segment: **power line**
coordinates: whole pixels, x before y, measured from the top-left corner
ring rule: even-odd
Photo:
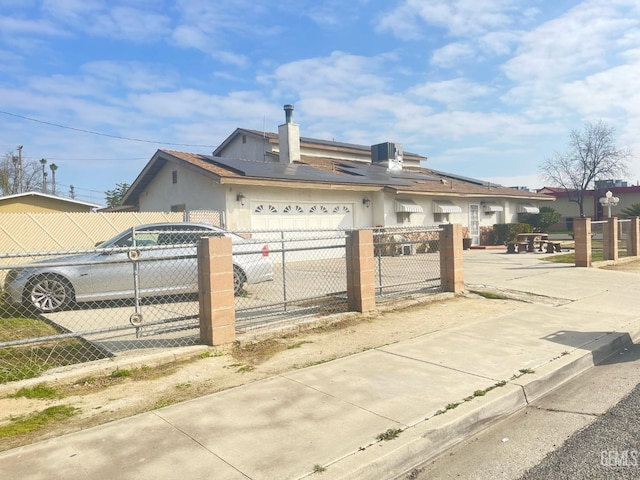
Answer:
[[[130,161],[143,160],[147,160],[151,157],[136,157],[126,158],[122,157],[114,158],[88,158],[80,157],[82,158],[70,157],[52,157],[46,156],[47,160],[54,161],[117,161]],[[38,160],[40,157],[23,156],[23,159],[32,160]]]
[[[188,144],[184,143],[176,143],[155,141],[114,135],[87,130],[63,125],[36,119],[4,111],[0,111],[0,113],[6,115],[34,122],[56,127],[79,132],[99,136],[123,140],[145,143],[165,145],[213,148],[217,148],[217,145]]]

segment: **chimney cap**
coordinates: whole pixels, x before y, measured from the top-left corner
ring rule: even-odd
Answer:
[[[292,104],[285,104],[284,107],[286,123],[292,123],[292,118],[294,107]]]

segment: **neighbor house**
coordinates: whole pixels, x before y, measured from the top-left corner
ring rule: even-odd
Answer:
[[[539,193],[514,189],[467,177],[426,168],[427,157],[404,151],[402,145],[389,142],[366,146],[301,137],[299,126],[292,121],[293,106],[285,105],[285,123],[279,126],[277,134],[238,128],[210,155],[163,150],[158,150],[132,184],[122,200],[124,204],[133,205],[141,211],[180,211],[215,210],[224,212],[226,227],[231,230],[330,229],[401,226],[425,226],[446,223],[458,223],[468,226],[474,244],[479,244],[482,230],[495,224],[517,222],[519,212],[537,213],[540,204],[552,202],[553,198]]]
[[[611,206],[611,216],[619,216],[622,210],[636,204],[640,204],[640,185],[628,186],[627,182],[619,180],[596,181],[595,188],[586,190],[583,206],[583,212],[585,216],[597,221],[607,219],[610,207],[602,205],[600,200],[606,197],[607,192],[611,192],[612,196],[618,198],[618,203]],[[579,206],[575,201],[576,196],[575,192],[556,187],[543,187],[537,191],[555,199],[552,207],[563,216],[559,226],[571,229],[572,218],[580,216]]]
[[[22,193],[9,195],[0,197],[0,213],[39,213],[62,212],[89,212],[93,211],[99,207],[99,205],[59,196],[32,191]]]

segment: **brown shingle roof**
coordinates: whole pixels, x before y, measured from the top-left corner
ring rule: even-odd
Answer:
[[[441,196],[483,197],[504,197],[546,200],[553,200],[547,195],[514,189],[473,179],[468,179],[425,168],[412,167],[406,168],[402,172],[412,174],[398,182],[392,175],[385,188],[400,192],[418,193]],[[157,153],[168,160],[172,157],[186,166],[194,167],[212,176],[220,181],[224,180],[228,183],[233,183],[234,179],[251,179],[261,181],[290,183],[293,179],[287,178],[261,177],[257,175],[246,175],[241,168],[234,169],[216,162],[219,157],[167,150],[161,150]],[[355,162],[310,156],[302,156],[300,164],[306,165],[315,169],[338,175],[348,183],[348,178],[356,178],[345,170],[345,166],[358,165],[360,172],[366,172],[368,167],[379,169],[380,167]],[[366,178],[358,177],[358,181],[353,182],[355,186],[363,187],[367,185],[381,187],[380,183],[372,180],[369,184]],[[322,189],[322,185],[331,185],[330,181],[319,180],[311,183],[318,184]],[[233,160],[225,159],[225,163],[233,166]],[[309,180],[295,179],[296,182],[309,182]]]

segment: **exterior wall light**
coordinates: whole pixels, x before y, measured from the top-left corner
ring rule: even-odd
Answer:
[[[366,197],[362,199],[362,204],[367,208],[369,208],[371,200],[368,198]]]
[[[242,193],[238,193],[236,197],[236,199],[239,203],[240,201],[241,206],[244,206],[245,204],[245,198],[246,198],[244,194]]]

